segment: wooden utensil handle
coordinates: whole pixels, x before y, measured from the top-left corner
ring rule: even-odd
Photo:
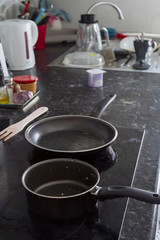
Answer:
[[[17,123],[21,126],[19,127],[23,127],[23,128],[29,123],[46,112],[48,111],[48,108],[46,107],[41,107],[37,109],[26,117]]]

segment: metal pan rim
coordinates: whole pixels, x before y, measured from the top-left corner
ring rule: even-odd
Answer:
[[[40,149],[45,150],[56,153],[72,154],[76,153],[80,154],[81,153],[88,153],[88,152],[100,150],[111,145],[117,138],[118,136],[118,132],[116,128],[110,123],[106,121],[105,120],[90,116],[76,115],[62,115],[60,116],[56,116],[50,117],[43,119],[40,120],[35,122],[28,127],[25,132],[25,137],[28,142],[34,146]],[[69,151],[65,150],[59,150],[47,148],[39,145],[33,142],[29,137],[29,133],[32,129],[34,127],[44,122],[47,122],[48,120],[64,118],[72,118],[70,117],[75,118],[80,118],[93,119],[93,120],[101,122],[108,126],[112,128],[112,129],[115,133],[115,134],[111,141],[107,142],[107,143],[95,148],[93,148],[82,150]]]

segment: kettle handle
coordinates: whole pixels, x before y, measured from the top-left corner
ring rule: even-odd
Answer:
[[[32,39],[32,45],[33,47],[36,43],[38,38],[38,29],[36,24],[34,23],[36,22],[30,21],[31,25]]]

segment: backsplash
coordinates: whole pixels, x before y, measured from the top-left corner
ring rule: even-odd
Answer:
[[[122,11],[124,15],[124,20],[120,21],[118,18],[117,12],[109,6],[100,6],[93,10],[93,13],[95,13],[98,20],[100,26],[111,27],[115,28],[119,32],[137,32],[160,33],[160,5],[159,0],[155,0],[151,2],[150,0],[140,0],[142,1],[136,0],[113,0],[112,3],[118,5]],[[67,0],[63,1],[55,0],[50,0],[56,8],[63,9],[71,15],[72,21],[71,23],[63,22],[63,26],[66,28],[75,28],[77,29],[81,14],[86,13],[90,6],[99,1],[91,0],[86,0],[88,1],[83,0],[79,1],[80,0]]]

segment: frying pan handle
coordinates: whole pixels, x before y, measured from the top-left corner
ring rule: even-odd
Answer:
[[[92,111],[90,115],[90,116],[98,118],[100,118],[102,114],[109,105],[115,100],[116,96],[116,94],[112,95],[110,95],[110,96],[103,99]]]
[[[134,198],[135,199],[146,202],[147,203],[156,204],[160,204],[160,195],[154,192],[151,192],[144,190],[136,188],[134,188],[126,186],[108,186],[110,187],[102,188],[100,189],[97,195],[98,199],[98,200],[103,201],[109,199],[119,198],[126,197]]]

